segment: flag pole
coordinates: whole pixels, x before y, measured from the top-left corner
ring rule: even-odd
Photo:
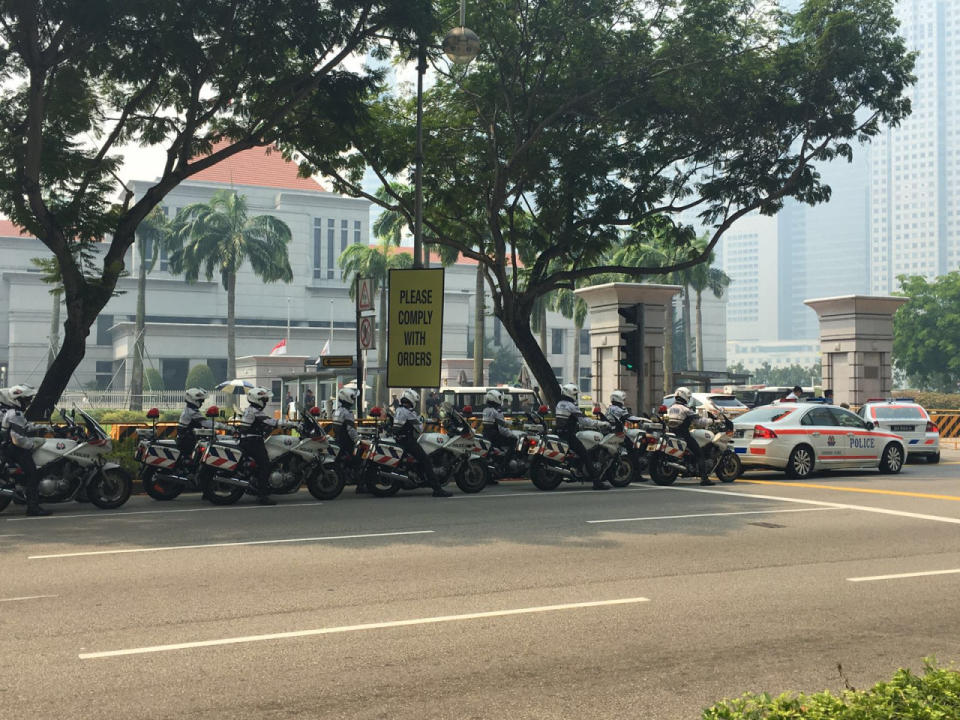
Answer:
[[[286,340],[287,346],[289,346],[290,338],[290,326],[291,322],[290,318],[291,314],[291,298],[287,296],[287,312],[286,335]]]

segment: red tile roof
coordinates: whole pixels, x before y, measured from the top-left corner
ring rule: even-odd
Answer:
[[[24,230],[10,221],[4,218],[0,218],[0,237],[33,237],[30,233]]]
[[[250,186],[271,187],[293,190],[325,192],[324,188],[312,178],[299,177],[297,165],[284,159],[279,150],[274,147],[256,147],[235,154],[224,160],[191,176],[188,181],[197,181]],[[230,141],[224,140],[214,145],[214,152],[225,146]]]
[[[462,254],[459,254],[455,264],[475,266],[479,264],[476,259],[466,257]],[[431,252],[429,260],[432,267],[437,267],[441,266],[441,260],[439,254]],[[403,252],[408,254],[412,254],[413,248],[408,246],[393,247],[393,251]],[[379,248],[380,244],[371,244],[370,247]],[[518,265],[523,268],[523,265],[518,259]],[[510,260],[508,256],[507,260],[509,265]]]

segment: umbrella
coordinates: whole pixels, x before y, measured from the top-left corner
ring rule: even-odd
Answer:
[[[220,383],[216,387],[217,390],[224,390],[228,388],[232,388],[227,392],[231,392],[234,394],[239,394],[243,393],[248,389],[255,387],[254,383],[248,380],[240,379],[234,379]]]

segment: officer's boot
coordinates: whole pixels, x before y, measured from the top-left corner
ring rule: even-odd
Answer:
[[[36,484],[31,484],[24,488],[26,503],[26,515],[37,517],[48,516],[52,514],[49,510],[42,508],[39,503],[39,492]]]
[[[716,484],[709,479],[708,472],[707,472],[705,459],[701,457],[699,461],[699,466],[701,478],[700,486],[711,486]]]

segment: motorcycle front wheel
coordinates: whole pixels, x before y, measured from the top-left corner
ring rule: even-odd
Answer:
[[[220,482],[216,478],[216,472],[211,466],[205,465],[198,471],[198,479],[204,498],[215,505],[230,505],[235,503],[245,494],[246,488]]]
[[[531,479],[533,483],[539,490],[546,491],[551,491],[556,489],[562,482],[562,477],[558,475],[552,475],[548,473],[544,465],[538,464],[531,472]]]
[[[364,471],[365,475],[366,487],[373,496],[378,497],[389,497],[397,494],[400,488],[399,484],[389,479],[381,478],[379,473],[375,467],[369,467]]]
[[[627,456],[621,455],[616,462],[612,475],[609,479],[611,485],[618,488],[627,487],[634,479],[635,469],[633,464]]]
[[[169,481],[162,480],[156,477],[157,473],[156,468],[149,467],[143,470],[140,475],[141,482],[145,493],[152,498],[159,501],[165,501],[172,500],[179,496],[183,490],[183,486]]]
[[[716,469],[716,475],[723,483],[731,483],[742,474],[742,465],[740,460],[735,453],[727,451],[721,457]]]
[[[456,478],[456,483],[459,489],[465,493],[477,493],[483,490],[487,483],[488,477],[488,470],[484,461],[475,461],[467,463],[463,473]]]
[[[0,513],[10,504],[12,498],[5,496],[0,498]]]
[[[307,481],[307,487],[311,495],[318,500],[332,500],[339,496],[343,490],[346,482],[346,477],[332,467],[319,465],[310,472]]]
[[[86,492],[88,500],[100,509],[114,509],[123,505],[129,498],[132,491],[132,475],[121,467],[101,468],[87,485]]]
[[[649,471],[651,478],[655,484],[663,486],[672,485],[679,475],[679,469],[666,465],[666,456],[658,452],[650,461]]]

